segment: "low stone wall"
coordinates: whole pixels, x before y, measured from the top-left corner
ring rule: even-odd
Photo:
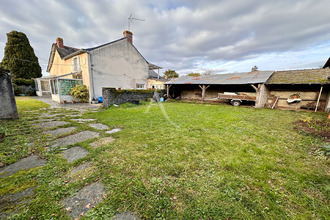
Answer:
[[[0,119],[13,119],[18,118],[18,116],[15,98],[11,79],[10,75],[6,73],[0,73]]]
[[[146,101],[150,98],[152,98],[154,94],[154,90],[117,90],[114,88],[107,88],[103,87],[102,89],[103,103],[103,107],[107,107],[114,104],[122,104],[127,102],[131,102],[137,100],[142,101]],[[161,95],[164,94],[164,90],[163,92],[162,90]]]

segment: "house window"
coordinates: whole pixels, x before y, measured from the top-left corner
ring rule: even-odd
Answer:
[[[52,94],[58,94],[58,90],[57,81],[55,78],[55,80],[51,80],[51,88]]]
[[[81,70],[80,67],[79,57],[74,57],[72,60],[73,73],[74,72],[79,72]]]
[[[145,88],[145,84],[139,83],[136,84],[136,89],[144,89]]]

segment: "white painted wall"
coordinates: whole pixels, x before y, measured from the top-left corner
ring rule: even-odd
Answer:
[[[148,70],[149,68],[147,63],[144,59],[134,47],[134,46],[127,41],[127,38],[119,41],[103,47],[94,50],[88,53],[92,54],[91,55],[90,60],[92,67],[91,78],[92,76],[91,84],[95,84],[94,85],[94,97],[97,98],[102,96],[102,87],[109,87],[125,89],[136,89],[136,83],[144,83],[146,86],[148,75]]]

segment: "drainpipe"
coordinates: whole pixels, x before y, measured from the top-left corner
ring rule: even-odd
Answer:
[[[90,103],[91,101],[94,97],[95,93],[94,88],[93,70],[92,57],[90,53],[88,52],[87,51],[88,57],[88,61],[89,73],[90,93]]]

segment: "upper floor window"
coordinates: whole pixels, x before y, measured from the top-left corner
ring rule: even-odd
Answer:
[[[81,70],[80,67],[79,57],[74,57],[72,60],[73,73],[74,72],[79,72]]]

